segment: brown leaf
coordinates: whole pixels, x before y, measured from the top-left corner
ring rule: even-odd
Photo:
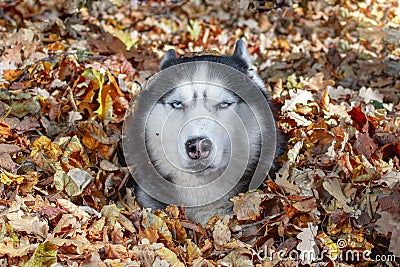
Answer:
[[[6,144],[2,143],[0,145],[0,153],[8,153],[10,154],[15,153],[21,151],[21,147],[17,145],[10,144]]]
[[[314,197],[306,196],[288,196],[288,201],[289,199],[293,207],[300,211],[308,213],[316,207],[317,207],[316,199]]]
[[[77,168],[85,170],[86,169],[90,166],[90,162],[88,156],[79,139],[77,136],[73,136],[69,141],[67,146],[62,155],[61,160],[61,164],[63,168],[67,170],[71,170]]]
[[[159,237],[158,230],[150,226],[142,230],[141,228],[139,231],[138,236],[139,240],[141,240],[145,238],[149,241],[150,245],[152,243],[156,243]]]
[[[170,265],[178,267],[183,267],[185,266],[178,258],[176,254],[167,248],[163,247],[157,251],[157,255],[162,259],[168,262]]]
[[[357,137],[357,138],[353,146],[354,151],[359,155],[363,155],[368,159],[370,159],[372,155],[376,150],[378,147],[376,141],[372,138],[370,137],[368,133],[360,133]]]
[[[182,243],[184,243],[185,242],[187,238],[187,234],[185,229],[183,228],[178,219],[171,219],[167,221],[166,221],[168,228],[171,231],[169,232],[175,233],[176,239],[178,241]]]
[[[329,63],[330,63],[334,66],[332,67],[337,67],[341,64],[342,60],[341,55],[340,57],[340,52],[335,48],[330,48],[327,55]]]
[[[254,266],[252,261],[250,257],[251,253],[242,247],[231,252],[221,260],[218,262],[223,266],[233,266],[248,267],[252,267]]]
[[[45,136],[41,136],[35,140],[31,146],[32,150],[31,151],[30,157],[33,162],[43,169],[48,170],[53,170],[54,168],[53,163],[57,162],[62,153],[60,147],[52,142],[49,138]]]
[[[134,247],[133,249],[133,253],[135,257],[136,258],[144,265],[142,266],[148,267],[153,266],[154,261],[156,256],[156,253],[149,244],[138,244],[140,245]]]
[[[126,247],[123,245],[115,244],[117,245],[111,244],[107,244],[104,248],[105,255],[107,258],[116,259],[126,259],[131,257],[131,256]]]
[[[17,130],[20,131],[24,132],[34,130],[38,127],[40,126],[40,125],[37,119],[32,117],[26,116],[22,119],[22,120],[16,127]]]
[[[202,255],[201,251],[197,246],[196,244],[191,241],[193,240],[187,239],[186,242],[186,257],[187,261],[191,262],[196,259],[200,257]]]
[[[230,241],[231,237],[231,232],[228,226],[221,221],[220,220],[215,224],[213,232],[214,243],[219,246],[221,246]]]
[[[383,195],[378,198],[378,202],[380,206],[381,210],[385,211],[389,211],[393,213],[400,213],[400,192],[397,190],[393,190],[393,191],[391,194],[387,195]]]
[[[19,187],[20,192],[23,196],[24,195],[28,193],[31,192],[32,188],[38,183],[39,177],[39,173],[37,172],[29,172],[28,174],[24,176],[24,179],[22,183]]]
[[[257,190],[256,192],[252,192],[244,194],[240,193],[239,196],[238,196],[231,198],[231,200],[234,204],[233,211],[234,209],[234,214],[236,215],[238,220],[254,220],[258,217],[260,216],[260,211],[261,209],[260,205],[262,201],[265,196],[265,194],[260,194]]]
[[[8,171],[12,171],[18,168],[19,165],[14,162],[11,157],[8,153],[0,153],[0,168],[2,168]]]

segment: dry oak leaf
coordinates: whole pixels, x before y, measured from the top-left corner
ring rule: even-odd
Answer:
[[[214,243],[219,246],[221,246],[225,244],[230,241],[231,237],[231,232],[228,226],[225,224],[220,220],[218,220],[215,225],[214,227],[213,234]]]
[[[235,215],[236,215],[238,220],[254,220],[258,217],[260,216],[260,212],[261,208],[260,205],[262,201],[266,195],[264,194],[260,194],[260,192],[256,191],[254,192],[247,193],[245,194],[241,193],[237,196],[234,197],[230,199],[234,204],[233,210]]]
[[[217,262],[221,265],[218,266],[230,267],[231,266],[250,267],[254,267],[253,262],[250,257],[251,257],[251,252],[246,249],[242,248],[239,248],[231,252],[221,260]]]
[[[17,257],[21,257],[26,256],[32,252],[37,248],[39,244],[29,244],[29,240],[27,243],[21,242],[16,242],[12,240],[4,240],[4,241],[0,243],[0,256]]]
[[[89,167],[90,166],[90,162],[89,158],[84,149],[78,137],[74,136],[68,140],[63,140],[63,142],[68,142],[67,146],[65,149],[64,153],[62,154],[61,161],[60,161],[63,168],[70,170],[76,168],[85,169]]]
[[[57,199],[56,201],[58,205],[59,206],[70,213],[71,214],[72,214],[78,218],[81,224],[85,224],[91,217],[88,213],[84,211],[78,206],[74,204],[70,201],[65,199]]]
[[[41,136],[33,142],[31,146],[32,150],[31,149],[30,159],[36,164],[43,169],[47,170],[51,170],[54,168],[53,164],[58,161],[59,157],[62,155],[62,151],[58,145],[53,143],[49,138],[45,136]]]
[[[321,72],[316,74],[312,77],[308,79],[307,77],[303,82],[305,86],[306,85],[310,86],[310,88],[315,90],[319,90],[321,91],[325,89],[329,86],[334,86],[335,84],[336,83],[332,80],[324,80],[324,74]]]
[[[143,242],[143,243],[136,246],[132,249],[134,257],[140,261],[143,265],[144,266],[152,266],[154,262],[156,255],[156,253],[154,249],[150,244]],[[147,240],[146,240],[147,242],[149,241]]]
[[[393,189],[395,186],[396,185],[400,183],[400,172],[398,171],[392,170],[388,170],[379,180],[375,181],[380,185],[382,185],[384,182],[389,188]]]
[[[14,174],[6,171],[7,170],[1,169],[0,170],[0,182],[4,184],[9,185],[14,182],[15,182],[18,184],[22,184],[24,179],[24,176]]]
[[[116,259],[126,259],[131,257],[132,252],[128,251],[126,247],[126,246],[118,244],[106,244],[104,247],[104,251],[106,255],[107,258]]]
[[[336,178],[328,178],[327,180],[323,182],[323,186],[325,190],[337,200],[337,205],[339,208],[343,208],[343,210],[347,213],[352,213],[354,210],[354,208],[348,205],[351,200],[350,196],[345,196],[342,190],[338,179]]]
[[[214,265],[209,261],[201,257],[200,257],[195,260],[194,259],[193,266],[194,267],[214,267]]]
[[[73,214],[63,214],[61,218],[52,232],[52,236],[55,237],[67,238],[75,235],[77,231],[81,229],[82,225]]]
[[[319,253],[319,249],[317,244],[316,241],[317,232],[318,228],[317,226],[313,226],[312,223],[308,223],[308,227],[303,229],[302,230],[296,237],[302,241],[298,244],[296,248],[300,251],[300,258],[302,262],[300,263],[305,264],[309,264],[315,260],[318,257]]]
[[[163,247],[156,251],[157,254],[161,259],[166,261],[171,265],[175,267],[184,267],[185,265],[180,261],[179,260],[176,254],[167,248],[165,247]]]
[[[175,233],[175,236],[176,240],[182,243],[184,243],[185,242],[187,238],[187,234],[185,229],[183,228],[178,219],[175,219],[173,218],[165,221],[168,226],[169,231]]]
[[[200,248],[194,243],[193,243],[191,239],[187,239],[186,242],[186,260],[190,262],[191,262],[196,259],[200,257],[202,253],[201,252]]]
[[[375,140],[374,139],[370,137],[368,133],[362,133],[358,134],[357,138],[353,146],[354,151],[359,155],[363,155],[367,158],[365,159],[370,159],[378,147]]]
[[[48,240],[59,247],[63,247],[64,251],[70,250],[69,251],[70,253],[77,254],[81,255],[87,252],[96,251],[97,251],[105,246],[101,243],[97,244],[90,243],[83,235],[79,235],[66,239],[68,238],[48,238]]]
[[[162,217],[166,217],[166,214],[162,212],[159,216],[149,212],[147,212],[147,221],[143,220],[142,224],[144,228],[151,227],[155,230],[153,231],[158,231],[157,236],[159,232],[168,242],[173,243],[173,236],[166,223],[162,218]]]
[[[39,217],[26,216],[20,209],[19,211],[11,213],[6,214],[6,216],[9,221],[8,223],[13,227],[15,231],[25,232],[28,234],[32,234],[40,236],[47,239],[49,228],[47,221],[40,221]]]
[[[302,191],[301,190],[298,185],[295,184],[290,181],[290,161],[287,161],[278,172],[276,175],[276,181],[275,179],[276,184],[280,186],[286,193],[293,194],[298,194]],[[302,141],[301,143],[301,147],[303,145]],[[296,143],[295,148],[297,144],[299,144],[300,143]],[[295,158],[294,154],[292,157]],[[294,152],[295,154],[299,152]],[[293,150],[295,149],[294,147]]]
[[[386,211],[378,211],[378,212],[381,216],[382,217],[378,219],[375,224],[378,227],[374,228],[380,233],[386,235],[391,232],[391,239],[389,247],[389,251],[393,252],[393,253],[396,257],[400,257],[400,221],[398,217],[393,214]]]
[[[311,211],[318,206],[315,198],[312,196],[299,196],[291,195],[293,196],[288,196],[288,200],[290,201],[292,206],[298,210],[303,212],[307,212],[307,213]]]

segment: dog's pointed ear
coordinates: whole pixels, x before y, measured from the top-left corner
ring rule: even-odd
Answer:
[[[238,58],[244,62],[246,63],[249,68],[252,66],[252,61],[250,57],[246,46],[243,40],[238,40],[236,44],[235,50],[233,54],[233,56]]]
[[[168,50],[166,54],[165,54],[161,60],[160,64],[160,68],[161,70],[167,67],[168,67],[168,63],[169,61],[177,59],[177,57],[176,53],[174,49],[169,49],[171,50]]]

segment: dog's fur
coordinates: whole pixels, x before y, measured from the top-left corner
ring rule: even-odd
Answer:
[[[150,158],[155,167],[164,178],[177,185],[192,187],[201,186],[209,183],[218,178],[231,160],[231,168],[238,168],[237,173],[244,173],[239,167],[244,160],[248,163],[243,176],[234,188],[218,200],[203,206],[186,208],[187,215],[191,220],[205,224],[211,215],[223,215],[232,213],[232,203],[228,200],[237,193],[247,191],[249,183],[259,158],[261,133],[259,131],[258,123],[249,106],[236,94],[219,86],[210,84],[206,89],[203,85],[189,84],[170,91],[159,100],[150,113],[146,127],[146,143]],[[268,95],[264,84],[252,67],[251,61],[243,41],[238,41],[233,55],[227,56],[204,55],[200,56],[178,58],[174,50],[168,51],[162,60],[160,66],[161,70],[187,62],[215,62],[232,67],[251,78],[269,103]],[[173,133],[164,135],[163,140],[156,134],[162,132],[167,116],[174,116],[173,121],[189,121],[179,132],[179,137]],[[138,202],[144,207],[163,208],[165,204],[159,202],[148,195],[138,187],[136,193]],[[205,65],[199,64],[199,68],[194,73],[190,73],[189,81],[201,77],[212,80],[212,71]],[[202,199],[211,194],[216,194],[218,190],[214,192],[205,192],[195,195],[177,195],[176,199],[184,205],[191,199]],[[247,133],[248,138],[243,138],[244,134],[237,125],[238,119],[236,113],[245,125],[246,129],[251,129]],[[249,151],[249,155],[232,154],[232,146]],[[173,153],[177,157],[171,160],[165,156],[164,149]],[[224,122],[227,126],[221,127],[220,121]],[[224,81],[212,81],[217,84]],[[279,145],[276,151],[277,154],[280,150]]]

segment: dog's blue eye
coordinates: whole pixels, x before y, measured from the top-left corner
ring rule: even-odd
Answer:
[[[171,103],[170,102],[171,107],[175,109],[182,109],[183,107],[183,105],[181,101],[175,101]]]
[[[232,102],[222,102],[218,104],[218,108],[222,109],[226,109],[227,108],[233,104]]]

